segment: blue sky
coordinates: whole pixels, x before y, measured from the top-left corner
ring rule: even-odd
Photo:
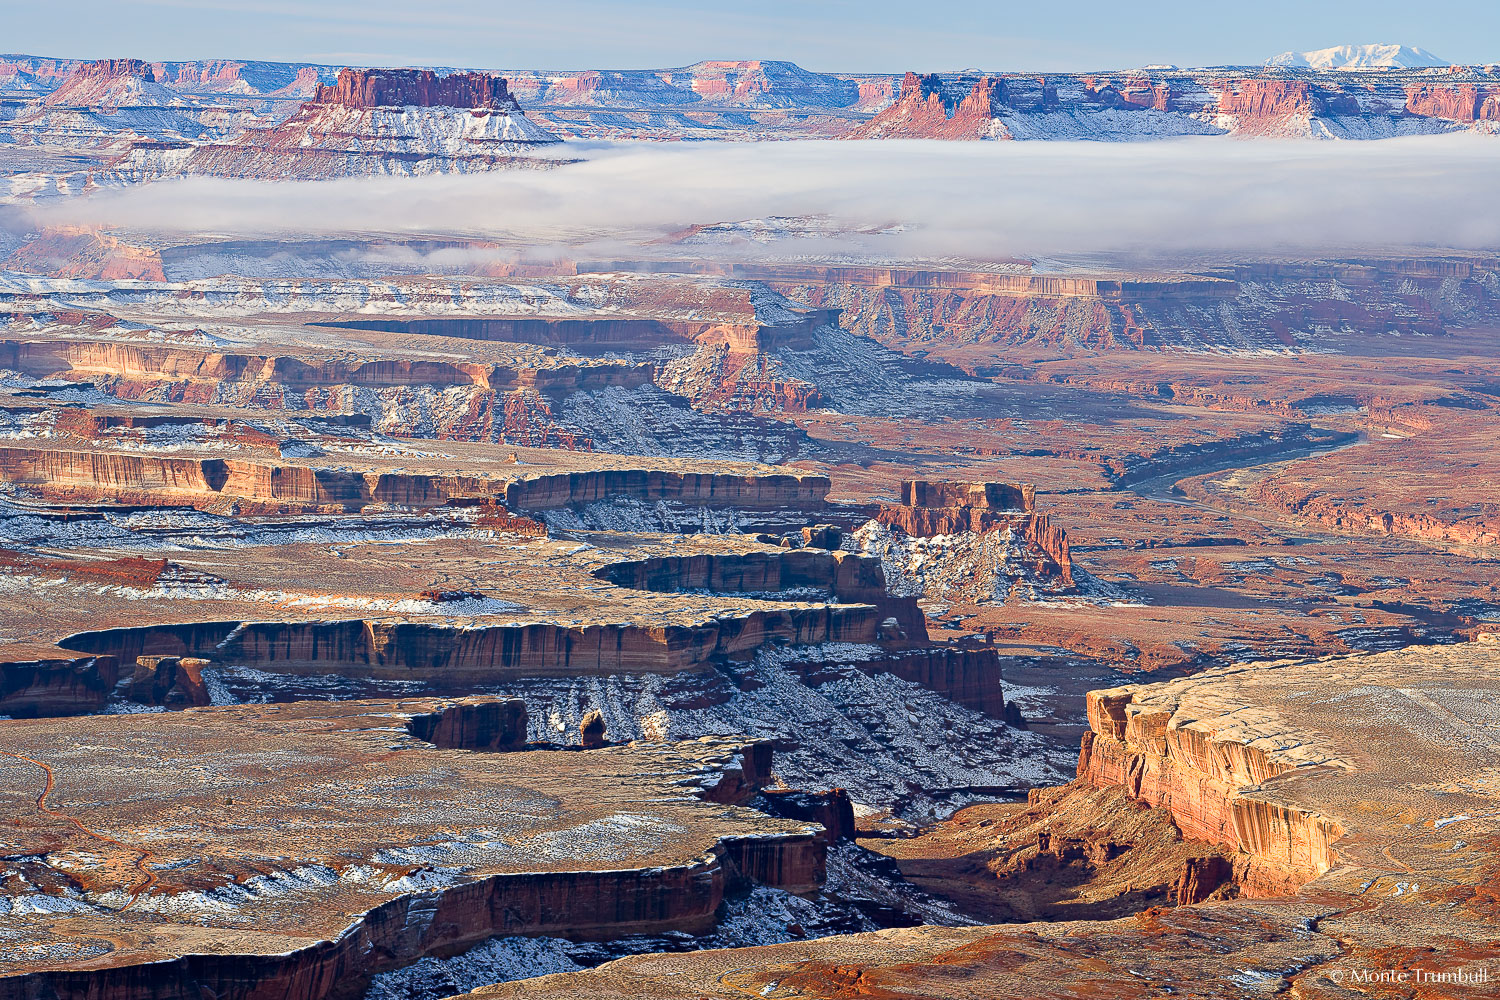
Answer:
[[[1123,68],[1158,62],[1194,65],[1260,62],[1278,52],[1366,42],[1398,42],[1418,46],[1455,62],[1500,62],[1500,4],[1492,0],[1257,0],[1227,4],[1209,0],[1070,0],[1066,3],[892,0],[748,0],[734,3],[662,0],[628,3],[599,0],[87,0],[57,4],[28,0],[0,0],[0,49],[58,56],[135,56],[151,59],[223,57],[340,63],[442,65],[488,68],[639,68],[683,65],[701,59],[787,59],[818,70],[895,72],[910,68],[1024,70]]]

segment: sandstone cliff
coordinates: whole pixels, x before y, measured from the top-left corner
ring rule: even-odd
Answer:
[[[1230,134],[1338,138],[1377,138],[1461,129],[1500,116],[1500,81],[1492,66],[1433,70],[1322,72],[1275,69],[1242,75],[1211,70],[1162,70],[1107,74],[997,75],[907,73],[895,103],[846,133],[850,138],[1019,139],[1139,139],[1188,134]]]
[[[572,751],[540,747],[504,753],[474,751],[511,749],[503,718],[481,719],[473,713],[507,702],[406,700],[199,709],[166,714],[7,724],[4,803],[8,836],[32,845],[22,869],[7,872],[5,934],[23,957],[0,972],[0,998],[63,996],[319,1000],[357,995],[375,973],[433,954],[449,955],[496,935],[570,935],[581,939],[710,929],[727,891],[756,884],[808,893],[823,880],[827,845],[810,823],[775,819],[741,806],[770,778],[769,746],[721,739]],[[284,822],[288,800],[315,807],[321,820],[308,826]],[[224,770],[211,778],[199,766],[206,733]],[[83,757],[68,745],[84,732],[96,747]],[[282,764],[268,771],[259,763],[270,751]],[[130,751],[103,749],[123,734]],[[65,860],[81,851],[90,859],[81,868]],[[190,830],[172,817],[193,816]]]
[[[861,139],[920,138],[958,140],[972,140],[1008,137],[994,114],[994,103],[1001,86],[989,76],[978,79],[967,93],[958,93],[963,87],[950,87],[936,74],[921,76],[909,71],[903,80],[895,103],[849,133],[848,138]]]
[[[482,171],[517,167],[546,167],[546,161],[526,157],[527,151],[558,141],[556,136],[528,119],[510,94],[504,78],[474,72],[441,77],[428,70],[345,70],[334,85],[320,85],[312,100],[274,128],[251,128],[227,140],[181,148],[153,143],[136,144],[110,165],[119,176],[137,181],[179,175],[245,176],[266,179],[319,179],[343,176],[402,175]]]
[[[938,483],[916,480],[903,483],[902,503],[882,505],[873,521],[856,531],[848,543],[881,558],[887,580],[896,594],[975,602],[1004,601],[1007,592],[1016,585],[1074,587],[1072,556],[1065,531],[1036,509],[1034,487],[992,483]]]
[[[1495,291],[1496,262],[1486,257],[1436,258],[1420,260],[1367,260],[1233,265],[1199,276],[1064,277],[1002,273],[855,268],[739,267],[735,273],[764,279],[781,294],[816,307],[842,309],[840,321],[846,328],[897,349],[972,344],[1010,344],[1067,349],[1156,349],[1205,346],[1230,350],[1340,349],[1348,341],[1410,333],[1438,335],[1466,327],[1480,328],[1500,321],[1500,300]],[[954,353],[953,359],[979,371],[997,367],[991,354],[975,360]]]
[[[1242,722],[1231,717],[1196,720],[1179,714],[1180,703],[1171,696],[1170,689],[1146,692],[1133,686],[1088,693],[1089,733],[1084,736],[1078,767],[1080,779],[1097,787],[1122,786],[1131,797],[1168,811],[1184,835],[1244,852],[1253,862],[1245,884],[1251,894],[1276,895],[1292,891],[1333,867],[1338,860],[1332,845],[1346,832],[1339,820],[1310,809],[1292,807],[1256,794],[1259,786],[1300,767],[1347,766],[1318,745],[1262,738],[1254,729],[1269,720],[1264,712]]]
[[[340,70],[336,84],[319,86],[313,98],[313,103],[338,105],[363,110],[379,107],[446,107],[472,109],[502,109],[519,110],[519,106],[508,90],[507,82],[503,77],[477,72],[454,73],[441,77],[431,70],[351,69]]]

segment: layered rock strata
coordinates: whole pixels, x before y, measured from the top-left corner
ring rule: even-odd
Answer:
[[[942,566],[926,567],[929,556],[941,561],[942,553],[925,546],[915,553],[903,539],[940,539],[947,536],[963,536],[960,541],[1000,532],[1015,543],[1015,551],[984,559],[987,563],[999,559],[1038,579],[1055,578],[1061,587],[1074,587],[1072,556],[1065,531],[1035,509],[1035,487],[992,483],[938,483],[916,480],[903,483],[901,504],[882,504],[873,522],[889,529],[889,533],[863,528],[852,542],[881,557],[887,566],[886,577],[910,577],[918,566],[922,580],[943,576]],[[975,580],[992,597],[996,587],[987,580]],[[998,565],[988,567],[985,574],[992,577],[1003,568]]]
[[[314,103],[333,104],[363,110],[379,107],[446,107],[472,109],[504,109],[519,110],[519,106],[509,92],[506,79],[486,73],[473,72],[453,73],[441,77],[432,70],[346,69],[340,71],[335,84],[319,86],[313,97]]]
[[[974,81],[971,89],[965,93],[958,92],[960,88],[947,88],[939,74],[920,75],[907,71],[894,104],[851,131],[848,137],[855,139],[917,138],[955,140],[976,140],[1008,136],[1001,125],[998,129],[993,105],[997,92],[1003,94],[1003,87],[992,77],[982,77]]]
[[[580,938],[673,930],[698,931],[711,926],[725,890],[748,880],[804,892],[822,880],[825,845],[815,825],[772,818],[734,803],[753,795],[765,774],[742,759],[761,757],[742,741],[716,739],[582,751],[534,750],[497,754],[436,747],[407,732],[437,715],[436,733],[479,738],[466,724],[453,732],[441,721],[483,705],[412,701],[215,708],[157,715],[5,723],[5,836],[17,854],[1,884],[6,933],[0,951],[0,997],[148,995],[168,1000],[344,997],[371,975],[435,952],[450,953],[496,934],[564,934]],[[303,822],[287,825],[287,803],[298,802]]]
[[[1495,298],[1493,259],[1384,259],[1236,264],[1189,276],[1143,275],[1059,276],[973,271],[734,264],[729,273],[762,279],[784,295],[816,307],[842,309],[841,324],[896,349],[912,350],[916,345],[975,370],[997,370],[1002,363],[991,354],[936,352],[943,345],[1016,345],[1134,350],[1208,346],[1240,350],[1334,347],[1352,338],[1384,337],[1406,332],[1438,335],[1466,327],[1485,327],[1500,319],[1500,299]]]
[[[119,680],[119,662],[114,656],[85,656],[87,657],[0,661],[0,714],[21,718],[72,715],[100,711],[107,705]]]
[[[311,100],[273,128],[252,128],[226,141],[186,147],[138,143],[111,166],[118,175],[134,180],[187,174],[275,179],[316,179],[347,176],[402,175],[484,171],[520,166],[547,166],[547,162],[525,154],[559,140],[555,135],[526,118],[502,78],[484,73],[459,73],[441,77],[430,70],[343,70],[334,85],[320,85]]]
[[[1255,75],[1232,69],[1154,70],[1093,74],[906,74],[894,103],[846,133],[853,138],[1008,139],[1084,139],[1127,140],[1193,134],[1219,134],[1372,139],[1455,130],[1500,121],[1500,80],[1492,67],[1316,72],[1268,68]]]
[[[879,559],[857,553],[814,549],[736,554],[704,554],[615,563],[596,571],[596,575],[619,586],[659,592],[709,591],[719,593],[740,593],[802,600],[823,598],[845,604],[871,604],[896,623],[902,639],[917,643],[928,638],[924,616],[911,598],[891,597]]]
[[[364,471],[291,462],[275,463],[246,459],[205,458],[61,448],[7,446],[0,449],[0,479],[46,496],[65,500],[112,499],[125,502],[174,500],[185,505],[202,505],[226,498],[290,509],[359,509],[375,502],[428,508],[454,501],[500,500],[509,511],[545,511],[621,498],[762,511],[821,506],[829,488],[828,477],[802,474],[743,475],[678,471],[668,468],[610,468],[564,473],[458,474]]]
[[[576,996],[646,1000],[778,996],[930,998],[1022,996],[1130,998],[1146,992],[1211,1000],[1270,992],[1327,1000],[1374,994],[1433,1000],[1485,995],[1500,975],[1500,935],[1490,889],[1500,872],[1500,804],[1488,776],[1500,761],[1491,705],[1500,687],[1500,643],[1491,641],[1372,655],[1211,670],[1187,679],[1094,692],[1089,699],[1091,731],[1080,756],[1081,783],[1061,793],[1034,797],[1032,807],[1060,809],[1053,822],[1034,816],[1036,841],[1021,865],[1093,851],[1097,868],[1121,858],[1098,823],[1152,837],[1178,826],[1187,838],[1172,850],[1200,852],[1169,887],[1182,903],[1116,919],[897,930],[761,948],[625,959],[591,970],[487,987],[469,997],[539,1000]],[[1247,879],[1233,889],[1267,898],[1217,899],[1225,864]],[[1397,991],[1350,989],[1366,969],[1372,984],[1398,983]],[[1148,805],[1157,817],[1121,810],[1122,795]],[[1084,893],[1053,885],[1075,907]],[[1139,887],[1142,880],[1118,870],[1120,882]]]
[[[524,676],[603,676],[619,673],[673,673],[696,668],[716,659],[745,660],[769,640],[795,645],[877,642],[885,615],[869,605],[826,605],[726,615],[700,625],[565,625],[550,623],[456,627],[448,624],[357,619],[340,621],[232,621],[144,626],[79,633],[61,640],[63,647],[133,660],[141,656],[198,656],[285,673],[326,674],[433,683],[448,691]]]

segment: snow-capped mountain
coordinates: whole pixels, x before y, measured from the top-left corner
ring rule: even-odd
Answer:
[[[1303,52],[1284,52],[1267,61],[1266,66],[1323,70],[1347,70],[1393,68],[1414,68],[1448,66],[1449,62],[1423,49],[1405,45],[1376,43],[1363,45],[1345,45]]]

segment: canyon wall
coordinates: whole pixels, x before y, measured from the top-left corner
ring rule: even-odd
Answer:
[[[0,661],[0,715],[22,718],[49,717],[97,712],[103,709],[113,693],[119,678],[119,661],[115,656],[102,655],[63,659]]]
[[[513,751],[522,749],[526,743],[528,716],[524,700],[473,697],[460,699],[431,713],[415,715],[407,722],[407,729],[413,736],[443,749]]]
[[[1489,548],[1500,546],[1500,516],[1492,507],[1475,514],[1439,516],[1410,508],[1416,503],[1401,496],[1387,498],[1334,495],[1328,488],[1346,489],[1347,480],[1318,482],[1271,475],[1256,482],[1247,491],[1255,503],[1340,531],[1389,535],[1457,546]],[[1408,509],[1386,510],[1382,506],[1407,505]]]
[[[658,592],[706,590],[718,593],[766,593],[813,590],[844,603],[878,603],[886,598],[885,580],[878,560],[848,552],[813,549],[797,549],[780,551],[662,557],[612,564],[596,571],[595,575],[619,586]]]
[[[1255,744],[1253,736],[1225,735],[1174,716],[1176,704],[1138,702],[1136,686],[1088,692],[1087,707],[1090,730],[1083,738],[1078,767],[1079,779],[1098,788],[1121,786],[1131,798],[1168,811],[1184,836],[1228,847],[1248,855],[1249,863],[1241,889],[1251,896],[1276,896],[1292,892],[1338,863],[1333,845],[1345,831],[1336,820],[1256,793],[1258,786],[1294,769]]]
[[[358,109],[401,106],[482,109],[506,108],[519,110],[519,106],[509,92],[506,79],[489,73],[473,72],[453,73],[441,76],[430,70],[345,68],[340,71],[335,84],[319,86],[313,97],[313,103],[338,105]]]
[[[264,402],[271,388],[313,396],[312,390],[337,391],[341,385],[374,388],[428,385],[446,387],[461,385],[505,391],[525,388],[555,391],[643,385],[651,382],[649,366],[568,361],[547,367],[485,363],[302,357],[209,351],[193,348],[74,340],[70,341],[0,341],[0,365],[37,377],[103,381],[104,390],[127,400],[165,395],[179,402],[230,402],[240,394]],[[245,383],[242,393],[225,383]]]
[[[899,350],[971,345],[997,345],[1130,350],[1204,346],[1242,350],[1336,348],[1346,338],[1412,334],[1441,335],[1455,328],[1500,324],[1500,297],[1496,291],[1500,262],[1482,257],[1259,264],[1211,268],[1212,273],[1180,278],[1057,277],[971,272],[925,272],[893,269],[736,267],[734,273],[760,278],[786,297],[821,308],[840,309],[842,326]],[[951,360],[982,372],[997,360],[954,354]]]
[[[845,133],[852,138],[1010,139],[1138,139],[1187,134],[1221,134],[1373,138],[1451,130],[1500,119],[1500,76],[1493,67],[1457,67],[1440,69],[1319,72],[1272,69],[1246,71],[1233,69],[1167,70],[1085,74],[906,74],[895,103]]]
[[[59,641],[66,650],[111,655],[128,662],[142,656],[207,657],[218,663],[243,664],[280,673],[339,673],[347,676],[422,681],[439,690],[455,692],[517,676],[596,676],[632,672],[671,673],[697,668],[715,660],[746,660],[768,642],[799,646],[829,643],[876,643],[883,614],[869,605],[835,605],[756,611],[691,626],[565,626],[541,623],[465,628],[417,622],[362,621],[209,622],[131,627],[80,633]]]
[[[787,507],[810,509],[823,506],[832,483],[826,476],[775,474],[752,476],[677,472],[664,470],[606,469],[596,471],[548,474],[507,482],[503,501],[510,510],[548,510],[621,496],[647,501],[668,500],[684,503],[752,510],[763,510]]]
[[[354,511],[373,502],[416,506],[438,506],[454,496],[488,496],[501,489],[499,483],[478,477],[368,472],[263,463],[248,461],[86,451],[0,447],[0,480],[29,488],[43,495],[71,501],[106,498],[151,503],[173,498],[186,505],[231,498],[289,508],[338,508]]]
[[[419,507],[439,506],[453,499],[501,498],[511,512],[551,510],[618,498],[754,511],[821,508],[831,485],[826,476],[781,474],[751,475],[682,472],[662,469],[611,468],[504,479],[476,476],[352,470],[232,459],[214,459],[48,448],[0,447],[0,479],[64,501],[106,498],[160,503],[165,496],[189,505],[230,498],[280,507],[357,509],[376,502]]]
[[[1055,577],[1066,587],[1074,586],[1072,556],[1065,530],[1035,508],[1034,486],[993,483],[945,483],[911,480],[903,483],[901,504],[882,504],[873,520],[913,539],[971,533],[981,535],[1007,529],[1024,544],[1027,567],[1038,577]]]

